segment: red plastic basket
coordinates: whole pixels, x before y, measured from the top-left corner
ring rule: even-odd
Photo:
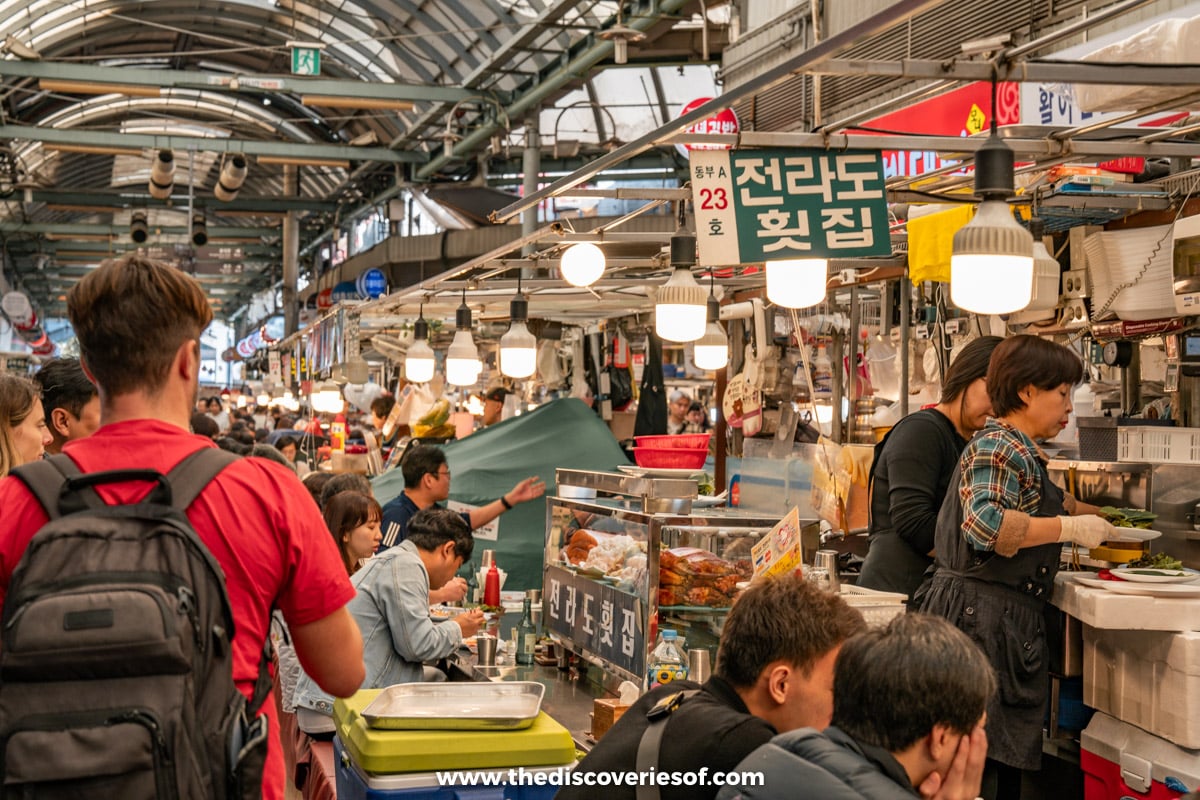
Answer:
[[[671,435],[648,435],[635,437],[637,446],[658,449],[667,449],[706,450],[711,436],[711,432],[704,433]]]
[[[633,447],[635,462],[641,467],[663,469],[692,469],[699,470],[703,468],[707,455],[707,449],[659,448]]]

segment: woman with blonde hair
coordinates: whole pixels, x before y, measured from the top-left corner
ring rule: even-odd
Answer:
[[[45,446],[53,440],[46,422],[40,395],[35,383],[28,378],[12,375],[0,375],[0,478],[8,475],[15,467],[42,457]]]

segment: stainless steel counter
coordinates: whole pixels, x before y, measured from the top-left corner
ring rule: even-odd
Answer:
[[[586,751],[593,745],[588,737],[591,727],[591,716],[594,699],[613,696],[597,679],[599,669],[582,663],[564,672],[554,666],[530,665],[514,665],[506,653],[507,662],[493,667],[478,666],[475,655],[464,649],[459,651],[448,659],[450,680],[477,681],[534,681],[542,684],[546,689],[541,708],[554,719],[568,729],[578,749]]]

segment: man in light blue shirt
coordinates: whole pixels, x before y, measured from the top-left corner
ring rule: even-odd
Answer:
[[[399,683],[422,681],[424,662],[446,657],[483,626],[484,616],[477,608],[444,623],[434,623],[429,614],[429,591],[448,582],[473,552],[472,532],[459,513],[439,508],[422,509],[410,520],[406,540],[367,561],[351,578],[357,593],[348,606],[363,635],[366,678],[361,688],[380,688]],[[299,726],[308,733],[319,733],[321,718],[305,711],[332,716],[332,697],[320,690],[307,676],[301,676],[295,695]],[[332,730],[332,719],[327,729]]]

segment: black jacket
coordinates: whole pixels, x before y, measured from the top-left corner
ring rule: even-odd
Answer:
[[[966,444],[948,418],[935,409],[922,409],[902,419],[876,448],[871,477],[869,549],[858,584],[871,589],[905,593],[912,598],[932,560],[927,554],[934,548],[934,535],[938,513],[950,486],[950,477]]]
[[[883,749],[859,743],[834,726],[823,733],[811,728],[800,729],[779,735],[758,749],[739,764],[735,771],[741,773],[762,773],[763,779],[761,786],[726,787],[717,794],[718,800],[797,800],[801,798],[820,800],[910,800],[918,795],[905,771],[896,759]]]
[[[629,772],[635,770],[637,750],[648,723],[646,712],[665,696],[685,689],[702,688],[700,692],[684,701],[667,721],[658,764],[658,772],[694,773],[706,767],[707,773],[731,771],[739,761],[776,734],[775,729],[762,719],[751,714],[734,688],[718,676],[713,676],[701,687],[692,681],[675,681],[649,691],[635,702],[576,767],[575,772]],[[554,800],[635,800],[636,788],[626,785],[598,786],[577,785],[561,788]],[[711,800],[719,787],[715,785],[668,785],[659,786],[661,800]]]

